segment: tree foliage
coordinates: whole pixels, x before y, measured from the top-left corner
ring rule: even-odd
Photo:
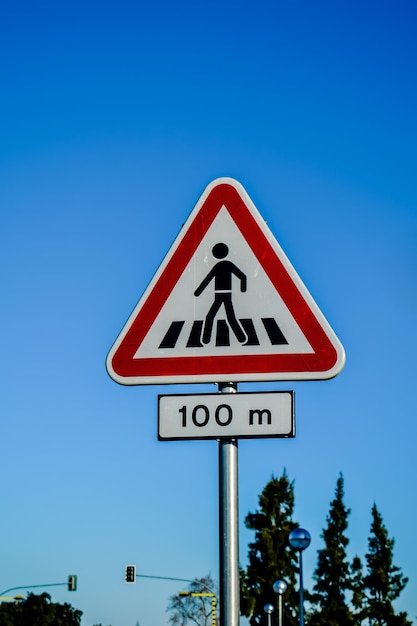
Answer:
[[[371,534],[368,540],[368,553],[366,554],[367,572],[363,579],[364,596],[365,596],[363,615],[366,619],[369,626],[408,626],[412,623],[407,620],[406,613],[395,614],[393,603],[400,595],[409,580],[402,573],[399,567],[393,564],[394,539],[390,539],[380,513],[374,503],[372,510]]]
[[[309,626],[354,626],[354,618],[351,610],[348,605],[347,593],[352,589],[352,576],[351,567],[348,561],[346,551],[349,540],[346,535],[350,510],[344,505],[344,480],[341,473],[336,483],[335,496],[330,505],[326,528],[322,531],[322,538],[325,544],[324,548],[318,551],[318,561],[313,577],[315,582],[311,599],[315,607],[308,621]]]
[[[212,623],[212,610],[213,608],[212,595],[185,595],[176,594],[170,597],[167,611],[171,614],[168,621],[175,626],[185,626],[190,623],[200,626],[210,626]],[[197,579],[189,584],[187,590],[187,594],[215,594],[215,602],[218,595],[217,586],[211,575]]]
[[[249,618],[251,626],[257,626],[265,623],[264,605],[269,604],[274,604],[276,611],[278,599],[272,588],[273,583],[278,580],[283,580],[287,583],[288,587],[285,597],[284,619],[286,626],[297,626],[298,595],[296,591],[297,554],[290,547],[288,541],[289,533],[298,526],[292,519],[294,507],[294,486],[285,471],[280,478],[273,477],[267,484],[259,497],[259,509],[254,513],[250,513],[246,516],[245,523],[246,527],[255,531],[255,537],[253,542],[249,544],[248,559],[249,563],[246,570],[241,569],[241,613]]]
[[[51,602],[51,597],[48,593],[44,593],[37,595],[29,593],[25,600],[18,602],[0,603],[0,626],[80,626],[82,612],[74,608],[68,603],[61,604]]]
[[[412,626],[405,612],[395,613],[393,602],[398,599],[408,580],[393,562],[394,539],[390,539],[380,514],[375,504],[372,509],[372,520],[365,571],[358,555],[349,561],[347,550],[349,542],[347,533],[350,510],[344,504],[344,478],[340,473],[336,486],[334,498],[331,502],[322,535],[324,547],[318,551],[316,567],[313,576],[313,594],[306,589],[305,623],[309,626]],[[246,527],[256,532],[254,541],[248,545],[248,567],[241,570],[241,613],[249,618],[251,626],[262,626],[266,619],[264,609],[265,604],[273,604],[277,610],[277,596],[273,591],[273,583],[277,580],[284,580],[288,586],[284,598],[284,626],[298,626],[298,564],[296,554],[289,548],[288,541],[289,533],[298,526],[292,519],[294,507],[294,487],[284,470],[282,478],[273,478],[267,484],[259,497],[259,509],[254,513],[249,513],[245,520]]]

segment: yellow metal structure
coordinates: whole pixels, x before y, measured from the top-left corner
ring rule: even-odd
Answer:
[[[217,600],[215,594],[206,592],[207,593],[191,592],[179,592],[180,597],[181,596],[204,597],[211,597],[211,626],[217,626],[216,613]]]

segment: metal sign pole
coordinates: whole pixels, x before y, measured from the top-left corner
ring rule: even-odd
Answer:
[[[220,583],[220,626],[238,626],[239,622],[240,597],[238,545],[238,439],[220,439],[219,444],[219,529]],[[237,393],[237,383],[218,384],[219,392],[224,393]]]

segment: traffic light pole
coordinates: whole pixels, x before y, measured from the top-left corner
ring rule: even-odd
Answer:
[[[220,623],[224,626],[239,626],[240,594],[238,556],[238,439],[220,439],[219,444],[219,547],[220,569]],[[237,387],[236,383],[218,384],[219,393],[237,393]]]
[[[150,575],[136,574],[136,578],[142,578],[162,580],[176,581],[192,583],[197,584],[206,589],[211,593],[215,595],[213,590],[198,579],[187,579],[175,577],[158,576]]]
[[[56,586],[62,586],[67,585],[68,587],[69,582],[65,582],[61,583],[51,583],[47,584],[29,585],[17,586],[9,588],[1,592],[0,593],[1,597],[2,596],[11,591],[26,589],[40,588]]]

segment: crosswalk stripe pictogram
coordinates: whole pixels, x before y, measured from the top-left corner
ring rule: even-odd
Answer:
[[[186,324],[185,320],[179,320],[171,323],[159,346],[159,349],[175,349]],[[260,319],[272,346],[273,345],[287,345],[288,342],[275,319],[271,317]],[[185,343],[186,348],[194,348],[203,347],[202,334],[204,324],[203,320],[195,320],[192,325]],[[216,326],[216,333],[213,342],[217,347],[224,346],[230,346],[230,329],[227,321],[223,319],[218,319]],[[254,321],[249,318],[244,318],[239,321],[245,332],[247,339],[243,345],[246,346],[259,346],[260,344]]]

